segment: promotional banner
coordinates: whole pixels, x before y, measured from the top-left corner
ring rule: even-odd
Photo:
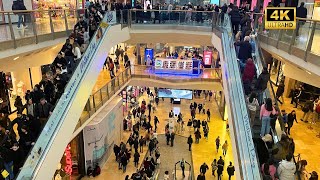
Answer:
[[[145,57],[144,55],[145,59],[145,61],[146,63],[148,59],[153,60],[154,56],[154,49],[150,48],[145,48]]]
[[[120,142],[122,130],[121,125],[124,117],[123,112],[122,99],[119,99],[113,109],[107,113],[104,117],[99,116],[101,113],[97,115],[97,119],[100,119],[100,121],[95,121],[95,119],[88,125],[83,129],[84,145],[85,160],[85,164],[86,170],[89,166],[94,167],[95,164],[99,164],[101,168],[112,153],[114,144],[119,144]]]
[[[212,62],[212,51],[204,51],[203,57],[204,65],[209,66],[211,66]]]

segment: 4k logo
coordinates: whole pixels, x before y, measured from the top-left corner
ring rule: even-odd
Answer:
[[[265,29],[295,29],[296,27],[296,8],[290,7],[285,8],[281,7],[267,7],[265,11]]]

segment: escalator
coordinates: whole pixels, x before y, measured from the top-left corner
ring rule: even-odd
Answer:
[[[47,179],[51,179],[61,158],[65,148],[69,142],[78,121],[98,76],[107,56],[108,49],[120,43],[129,39],[129,33],[127,29],[122,29],[121,26],[116,24],[115,17],[113,17],[112,12],[106,14],[90,42],[78,65],[68,83],[63,94],[57,103],[54,110],[48,120],[33,148],[32,148],[26,161],[17,178],[18,180],[37,179],[42,180]],[[115,36],[116,33],[119,36]]]
[[[265,159],[259,158],[261,153],[254,139],[261,139],[260,135],[261,123],[259,109],[256,114],[256,118],[253,127],[251,127],[250,122],[249,112],[247,108],[242,80],[234,45],[234,41],[231,29],[229,16],[225,16],[224,20],[220,26],[221,37],[216,37],[221,39],[222,46],[221,50],[224,54],[225,59],[222,63],[222,77],[228,110],[229,119],[232,124],[230,131],[232,139],[236,145],[237,151],[234,153],[237,153],[235,162],[238,162],[241,179],[248,179],[253,180],[262,179],[260,172],[260,163],[264,163]],[[261,49],[256,41],[255,51],[256,53],[254,60],[258,76],[262,71],[262,70],[265,65],[261,51]],[[271,81],[268,82],[268,87],[264,92],[260,93],[260,99],[271,98],[276,103],[276,107],[278,107],[277,102],[275,99],[275,93]],[[279,138],[275,130],[271,129],[271,133],[273,138],[273,143],[278,142]]]

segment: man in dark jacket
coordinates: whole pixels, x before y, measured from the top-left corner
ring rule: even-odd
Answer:
[[[230,162],[229,166],[227,168],[227,172],[229,176],[229,180],[231,180],[231,178],[234,174],[235,168],[232,164],[232,162]]]
[[[40,121],[42,128],[44,127],[48,119],[49,115],[51,115],[52,112],[54,107],[43,98],[40,101],[40,102],[37,107],[37,117]]]
[[[292,128],[294,121],[297,123],[298,123],[296,116],[296,114],[295,110],[292,110],[292,112],[288,114],[288,120],[287,124],[288,124],[287,132],[286,132],[289,136],[290,134],[290,129]]]
[[[22,10],[27,10],[24,4],[23,0],[15,0],[17,1],[13,1],[12,8],[13,11]],[[21,29],[29,27],[25,24],[25,14],[21,13],[17,13],[18,17],[18,21],[17,28],[18,29],[20,30]],[[21,24],[23,25],[21,28]]]
[[[242,72],[244,68],[247,60],[250,58],[252,58],[252,45],[250,43],[250,38],[249,36],[245,36],[244,39],[244,41],[240,41],[235,43],[236,46],[239,46],[239,50],[238,57],[240,61],[240,66],[242,70]]]
[[[281,102],[279,98],[282,97],[282,101],[283,99],[284,88],[284,84],[285,83],[281,82],[278,87],[276,93],[276,97],[277,101],[281,104],[283,104],[283,102]]]
[[[80,31],[81,29],[82,31],[82,27],[83,28],[87,29],[88,27],[88,25],[86,21],[85,21],[83,16],[81,14],[79,21],[79,23],[78,21],[74,27],[75,31],[76,29]]]
[[[218,180],[219,180],[223,179],[221,177],[223,172],[224,164],[224,159],[223,161],[222,156],[220,156],[220,158],[217,163],[218,168],[217,171],[218,176]]]
[[[241,20],[241,16],[239,10],[237,6],[234,6],[232,10],[229,12],[230,18],[231,16],[231,22],[234,36],[235,35],[236,35],[239,29],[239,25]]]
[[[296,17],[302,18],[306,18],[307,16],[307,10],[304,6],[304,2],[301,2],[300,7],[299,6],[296,10]],[[296,36],[299,36],[299,31],[301,25],[302,27],[305,23],[305,20],[299,20],[297,24]]]
[[[264,67],[262,72],[259,76],[256,82],[255,86],[256,90],[260,91],[260,92],[265,90],[267,88],[267,84],[270,78],[270,75],[267,69],[267,67]]]

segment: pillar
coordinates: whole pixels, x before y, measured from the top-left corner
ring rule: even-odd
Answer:
[[[141,65],[142,61],[141,62],[141,57],[140,44],[137,44],[136,46],[136,50],[137,64],[140,65]]]
[[[293,90],[296,80],[292,79],[288,77],[285,77],[285,79],[284,86],[285,84],[284,95],[283,93],[284,97],[289,97],[291,90],[292,88]]]
[[[171,54],[175,52],[175,47],[173,46],[169,46],[169,51]]]

